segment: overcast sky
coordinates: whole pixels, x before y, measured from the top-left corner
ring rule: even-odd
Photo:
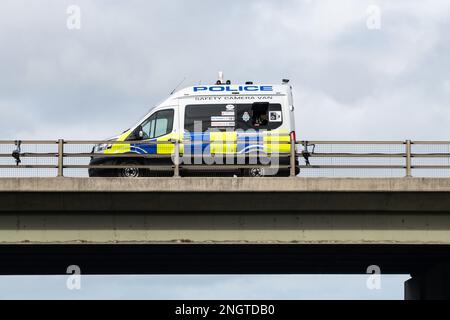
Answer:
[[[136,122],[152,107],[164,99],[181,80],[186,77],[183,86],[215,82],[218,70],[235,83],[250,80],[268,83],[280,83],[282,78],[289,78],[294,88],[298,138],[307,140],[450,139],[450,0],[316,0],[230,1],[170,0],[161,1],[79,0],[2,0],[0,4],[0,139],[101,139],[116,135]],[[67,28],[68,5],[77,5],[81,11],[81,29]],[[1,280],[7,290],[24,295],[27,287],[12,279]],[[327,292],[339,292],[343,297],[366,296],[367,291],[339,291],[323,285],[322,297],[327,297]],[[400,297],[401,293],[390,290],[384,297]],[[46,294],[58,294],[56,289]],[[29,290],[34,282],[27,282]]]
[[[66,285],[68,277],[64,276],[38,277],[34,276],[20,277],[0,277],[0,299],[150,299],[215,300],[219,299],[236,300],[266,300],[326,299],[349,299],[353,300],[382,299],[402,300],[404,296],[403,282],[408,280],[409,276],[386,275],[381,277],[377,289],[368,289],[367,284],[368,276],[337,275],[283,275],[274,276],[266,275],[244,276],[235,275],[227,276],[81,276],[79,290],[69,290]]]
[[[295,90],[297,129],[299,139],[448,139],[450,134],[450,0],[395,0],[211,1],[129,1],[99,0],[93,1],[3,0],[0,5],[0,139],[51,138],[106,138],[121,132],[136,122],[149,109],[168,96],[169,92],[186,76],[185,85],[215,82],[219,69],[234,82],[246,81],[279,83],[282,78],[290,78]],[[81,29],[67,29],[67,6],[77,4],[81,10]],[[375,17],[369,5],[377,5],[381,14],[381,29],[369,29],[366,24]]]

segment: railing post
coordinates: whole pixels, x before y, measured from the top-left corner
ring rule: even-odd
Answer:
[[[180,149],[179,140],[177,139],[175,140],[174,153],[174,166],[175,164],[174,171],[174,177],[180,177],[180,170],[179,166],[180,164]]]
[[[290,147],[290,175],[291,177],[295,177],[296,175],[296,142],[291,136]]]
[[[59,139],[58,142],[58,177],[63,177],[63,166],[64,148],[64,141],[63,139]]]
[[[406,153],[405,151],[406,155],[406,177],[412,177],[411,162],[411,140],[407,140],[406,143]]]

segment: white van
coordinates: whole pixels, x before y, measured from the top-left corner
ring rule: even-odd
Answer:
[[[174,173],[171,167],[166,171],[160,169],[161,165],[173,164],[171,157],[175,149],[173,141],[178,141],[180,154],[182,160],[180,174],[185,175],[221,175],[260,176],[268,174],[261,166],[249,167],[255,163],[251,155],[259,154],[271,159],[276,157],[280,168],[274,171],[276,175],[283,176],[289,175],[289,166],[290,141],[295,138],[294,110],[292,88],[285,79],[280,85],[246,83],[242,84],[231,84],[228,80],[225,84],[220,80],[214,85],[202,85],[185,88],[173,94],[169,98],[153,109],[133,127],[114,139],[122,144],[102,144],[94,147],[90,165],[97,167],[88,170],[91,177],[102,176],[137,177],[156,175],[169,175]],[[123,153],[143,154],[142,158],[137,157],[127,158],[116,156]],[[120,169],[103,169],[101,165],[123,165],[128,167]],[[215,162],[197,160],[202,157],[212,156]],[[160,168],[154,171],[148,168],[141,167],[156,165]],[[234,165],[230,165],[230,159],[234,161]],[[239,164],[245,164],[240,169]]]

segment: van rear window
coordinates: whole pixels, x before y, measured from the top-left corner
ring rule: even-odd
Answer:
[[[283,120],[281,104],[272,104],[264,102],[258,102],[251,104],[224,104],[202,105],[187,105],[185,111],[185,130],[192,132],[198,132],[201,124],[201,131],[204,132],[208,130],[217,130],[221,131],[241,129],[242,130],[271,130],[279,128],[282,124]],[[194,127],[196,121],[198,128]]]

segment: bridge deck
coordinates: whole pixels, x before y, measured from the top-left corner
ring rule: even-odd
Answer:
[[[140,243],[269,243],[342,244],[450,244],[450,179],[378,179],[268,178],[262,179],[220,178],[96,179],[48,178],[17,179],[0,179],[0,244],[33,243]]]
[[[0,178],[0,192],[329,192],[445,192],[450,192],[450,178],[142,178],[134,179],[112,178]]]
[[[260,179],[224,178],[89,179],[85,178],[7,178],[0,181],[0,274],[25,274],[64,273],[67,266],[74,263],[82,265],[84,273],[345,273],[364,273],[369,264],[381,265],[383,273],[415,272],[433,264],[448,260],[450,241],[450,179],[422,179],[414,178],[392,179],[264,178]]]

